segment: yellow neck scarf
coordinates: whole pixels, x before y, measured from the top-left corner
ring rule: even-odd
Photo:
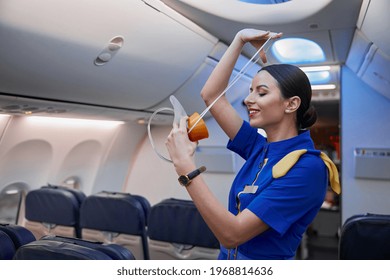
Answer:
[[[307,152],[306,148],[301,150],[298,150],[291,152],[281,159],[278,163],[273,166],[272,171],[273,178],[279,178],[285,175],[299,159],[301,155],[305,154]],[[321,152],[320,155],[321,158],[324,162],[328,169],[329,179],[332,190],[339,195],[341,192],[339,178],[339,174],[336,166],[332,161],[325,153]]]

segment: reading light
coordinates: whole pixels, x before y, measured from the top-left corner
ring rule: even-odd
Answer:
[[[94,126],[101,128],[106,127],[106,128],[110,127],[114,127],[124,123],[123,121],[101,120],[82,119],[68,118],[49,117],[39,116],[30,116],[26,119],[29,121],[37,123],[42,123],[59,125],[78,126],[83,126],[87,127]]]
[[[323,66],[314,66],[300,67],[301,70],[305,72],[310,72],[323,71],[327,71],[331,70],[331,66],[325,65]]]
[[[318,71],[314,72],[306,72],[306,74],[308,77],[311,83],[314,84],[325,83],[330,81],[330,72],[328,71]]]
[[[305,72],[305,73],[309,79],[311,84],[329,83],[331,79],[331,75],[330,70],[331,70],[331,66],[327,65],[323,66],[316,66],[304,67],[300,67],[301,70]]]
[[[332,84],[325,84],[321,85],[313,85],[311,86],[312,90],[332,90],[336,88],[336,85]]]

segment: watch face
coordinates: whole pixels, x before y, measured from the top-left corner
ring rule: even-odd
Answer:
[[[181,175],[178,179],[179,183],[183,186],[188,186],[191,181],[186,175]]]

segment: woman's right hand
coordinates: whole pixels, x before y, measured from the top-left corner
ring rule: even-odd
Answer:
[[[275,33],[273,32],[254,29],[251,29],[247,28],[249,29],[244,29],[238,32],[236,36],[244,43],[242,44],[248,43],[248,42],[256,48],[256,50],[260,49],[267,40],[271,37],[275,39],[281,37],[283,33]],[[266,55],[264,49],[262,49],[259,54],[264,64],[265,62],[266,64],[267,60]]]

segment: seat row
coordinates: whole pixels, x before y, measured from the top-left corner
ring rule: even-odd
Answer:
[[[206,224],[191,200],[166,199],[152,207],[146,198],[128,193],[110,192],[104,191],[88,196],[81,191],[59,186],[48,185],[29,192],[25,200],[25,227],[32,232],[37,241],[49,235],[68,237],[106,244],[116,244],[122,246],[130,251],[136,259],[216,259],[219,252],[219,243]]]
[[[40,240],[36,240],[35,236],[26,228],[22,226],[9,224],[0,224],[0,260],[88,260],[134,260],[135,258],[129,250],[117,244],[105,244],[98,242],[91,242],[76,238],[66,237],[51,235],[43,236]]]

